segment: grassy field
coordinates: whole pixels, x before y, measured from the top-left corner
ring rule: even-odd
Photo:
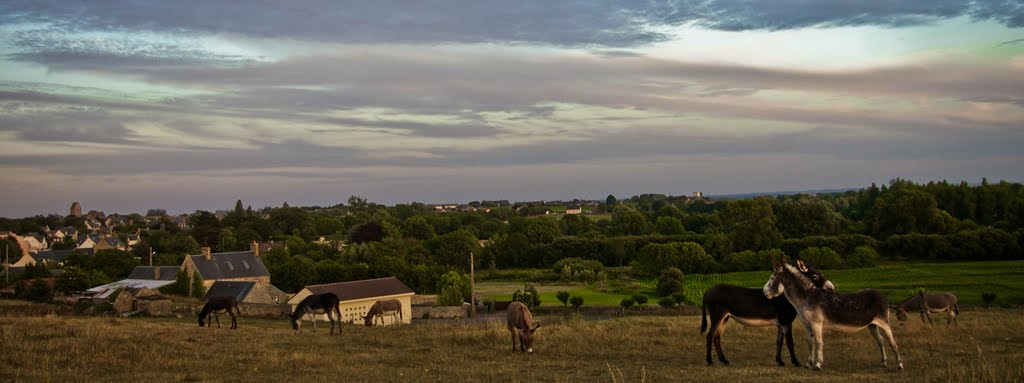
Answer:
[[[906,367],[904,371],[879,366],[879,352],[868,331],[825,334],[824,371],[775,366],[773,358],[775,329],[730,326],[722,341],[732,365],[707,367],[704,363],[704,337],[698,333],[700,317],[629,317],[595,322],[571,317],[541,317],[534,354],[513,353],[508,332],[501,321],[424,321],[411,325],[369,328],[347,325],[343,335],[330,337],[325,332],[292,334],[286,320],[241,318],[239,330],[198,328],[191,319],[30,316],[14,315],[7,307],[0,314],[0,381],[212,381],[503,382],[653,382],[676,381],[719,382],[749,381],[866,382],[1007,382],[1024,380],[1024,311],[1015,309],[963,310],[959,327],[927,327],[917,322],[894,328]],[[796,326],[797,357],[805,360],[807,353],[803,326]]]
[[[864,288],[877,289],[888,295],[892,301],[898,302],[919,286],[931,291],[948,291],[957,294],[960,304],[975,305],[982,303],[981,294],[987,292],[996,294],[996,305],[1024,305],[1024,261],[986,261],[981,262],[925,263],[900,263],[888,264],[873,268],[844,270],[826,270],[822,273],[835,284],[840,291],[854,291]],[[658,297],[655,290],[657,283],[653,280],[632,281],[632,288],[610,288],[589,284],[537,284],[536,286],[542,297],[542,304],[560,304],[555,297],[556,292],[562,290],[568,291],[573,295],[583,296],[587,305],[618,305],[622,298],[629,296],[636,292],[647,294],[650,298],[649,304],[656,304]],[[771,273],[766,270],[762,271],[704,275],[696,274],[684,276],[684,293],[691,304],[699,303],[704,292],[716,283],[727,283],[750,287],[762,287]],[[488,281],[476,283],[478,290],[491,298],[499,300],[509,300],[513,291],[523,288],[524,282]]]

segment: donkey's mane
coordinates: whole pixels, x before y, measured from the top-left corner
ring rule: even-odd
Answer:
[[[799,282],[803,284],[803,288],[806,290],[810,290],[816,287],[811,279],[806,276],[795,267],[787,263],[783,265],[784,269],[791,276]]]

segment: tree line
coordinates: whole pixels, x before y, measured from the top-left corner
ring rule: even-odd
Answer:
[[[771,254],[805,258],[822,269],[871,266],[881,259],[925,259],[942,260],[1021,259],[1024,236],[1024,189],[1021,184],[983,180],[980,184],[932,182],[923,185],[899,179],[885,185],[834,193],[766,196],[720,200],[649,194],[619,200],[612,196],[594,210],[606,213],[599,219],[584,215],[537,216],[537,206],[517,205],[480,210],[437,213],[431,206],[415,203],[387,206],[351,196],[347,202],[327,207],[278,207],[255,210],[239,201],[220,221],[212,212],[199,211],[191,215],[189,230],[163,224],[146,230],[133,255],[145,260],[152,248],[160,265],[179,265],[186,254],[197,254],[200,246],[210,246],[215,252],[248,250],[250,242],[273,240],[284,245],[263,255],[274,284],[286,291],[296,291],[304,285],[396,275],[420,293],[439,292],[438,281],[449,271],[468,272],[470,252],[474,254],[477,269],[548,268],[565,259],[594,261],[605,267],[632,266],[636,274],[654,276],[671,266],[689,274],[762,269]],[[32,217],[19,220],[0,219],[0,230],[17,230],[54,217]]]

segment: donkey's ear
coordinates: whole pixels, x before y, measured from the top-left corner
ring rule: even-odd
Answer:
[[[537,330],[541,326],[540,323],[537,323],[534,328],[530,330],[531,333]]]
[[[808,272],[808,268],[807,267],[801,259],[797,259],[797,265],[798,269],[802,272]]]
[[[775,270],[779,270],[782,268],[781,267],[774,255],[771,255],[770,257],[770,261],[772,269]]]

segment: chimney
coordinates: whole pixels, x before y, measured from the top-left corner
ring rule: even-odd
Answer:
[[[154,269],[154,279],[156,280],[160,280],[160,271],[161,267],[159,266],[155,266]]]
[[[212,259],[210,247],[201,247],[201,251],[203,256],[206,260],[210,260]]]
[[[259,257],[260,255],[259,249],[259,245],[257,241],[253,241],[250,246],[250,251],[252,252],[254,256]]]

